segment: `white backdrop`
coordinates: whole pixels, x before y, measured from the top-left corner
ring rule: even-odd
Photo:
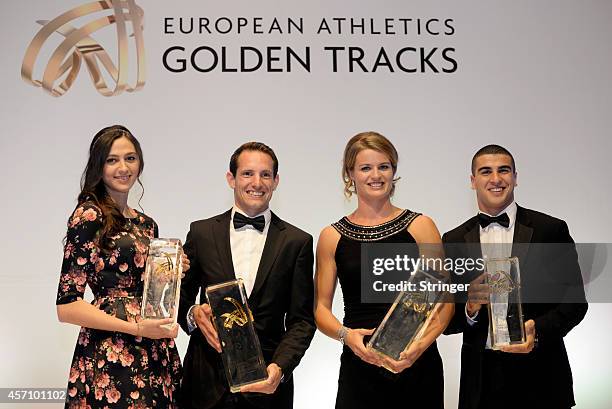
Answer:
[[[0,387],[65,387],[78,328],[57,322],[54,306],[66,220],[74,207],[89,142],[98,129],[116,122],[128,126],[142,143],[145,161],[143,209],[159,223],[161,236],[184,238],[190,221],[222,212],[231,206],[232,195],[224,176],[231,151],[247,140],[261,140],[274,148],[280,160],[280,184],[271,205],[278,215],[318,237],[320,229],[351,211],[356,204],[343,199],[340,166],[342,150],[349,137],[363,130],[377,130],[392,139],[400,154],[399,181],[394,204],[431,215],[443,233],[472,216],[476,210],[474,192],[469,189],[469,162],[474,151],[488,143],[504,144],[516,157],[518,174],[517,203],[566,219],[576,242],[612,242],[612,224],[607,217],[612,196],[609,189],[611,78],[612,2],[574,0],[428,2],[406,1],[235,1],[222,3],[203,0],[172,2],[138,1],[144,9],[148,80],[143,91],[106,99],[95,92],[83,67],[74,87],[64,97],[54,98],[20,80],[19,70],[26,46],[39,28],[35,20],[52,18],[82,2],[78,0],[55,1],[27,0],[2,3],[0,86],[1,149],[3,161],[1,230],[4,258],[0,268],[1,289]],[[199,46],[228,47],[234,58],[240,45],[312,47],[312,70],[277,73],[169,72],[162,67],[162,52],[176,44],[190,50]],[[565,338],[574,374],[577,409],[608,409],[612,404],[609,338],[612,333],[610,304],[592,304],[584,321]],[[455,73],[353,72],[332,72],[322,46],[362,46],[372,62],[380,45],[391,51],[404,47],[452,47],[459,67]],[[318,333],[296,373],[295,408],[334,407],[340,345]],[[163,31],[163,18],[191,17],[304,17],[305,34],[166,35]],[[455,34],[448,36],[410,35],[314,35],[318,22],[325,17],[366,17],[381,21],[387,17],[453,19]],[[457,407],[460,336],[451,336],[438,341],[444,359],[447,408]],[[93,35],[112,51],[113,29]],[[188,339],[181,333],[177,344],[184,355]],[[334,310],[342,317],[342,299],[337,295]],[[44,54],[37,72],[45,66]]]

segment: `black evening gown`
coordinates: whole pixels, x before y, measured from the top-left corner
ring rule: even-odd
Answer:
[[[346,345],[342,351],[336,403],[336,409],[408,408],[425,409],[440,409],[444,407],[443,376],[442,362],[435,341],[411,367],[406,369],[399,374],[394,374],[386,369],[366,363],[354,354]],[[410,224],[419,214],[405,209],[398,217],[378,226],[363,226],[352,223],[345,217],[332,225],[341,235],[335,254],[337,273],[343,294],[345,314],[343,323],[346,327],[371,329],[379,326],[391,304],[360,303],[360,281],[361,243],[366,242],[397,243],[417,243],[407,229]]]

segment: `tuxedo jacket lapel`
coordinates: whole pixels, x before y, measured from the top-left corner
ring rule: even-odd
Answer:
[[[222,274],[224,274],[227,281],[236,279],[234,269],[230,243],[229,232],[231,216],[231,209],[218,217],[217,218],[213,230],[217,253],[223,270]]]
[[[530,221],[526,216],[522,208],[517,206],[517,212],[513,239],[512,256],[518,257],[520,265],[525,263],[530,242],[534,231]]]
[[[273,212],[263,251],[258,268],[254,285],[248,300],[255,300],[263,285],[282,247],[285,240],[285,225]]]
[[[465,241],[468,245],[468,252],[470,253],[470,257],[474,258],[474,259],[478,258],[482,258],[482,252],[480,244],[480,226],[477,221],[474,225],[464,236]]]
[[[483,257],[480,242],[480,226],[477,220],[476,220],[471,228],[464,236],[465,241],[468,246],[468,254],[474,260]],[[484,327],[488,328],[489,315],[488,314],[488,308],[485,304],[480,310],[479,314],[477,327],[480,328]],[[488,330],[481,331],[477,329],[476,334],[476,343],[479,347],[485,345],[487,340]],[[478,275],[482,274],[484,270],[478,272]],[[477,278],[474,275],[471,280]],[[462,310],[461,312],[462,316],[464,314]],[[471,329],[475,329],[475,327],[470,327]]]
[[[480,243],[480,235],[479,224],[476,222],[472,228],[464,235],[465,241],[467,243]]]

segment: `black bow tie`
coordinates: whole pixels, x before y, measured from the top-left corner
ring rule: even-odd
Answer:
[[[246,225],[250,225],[259,231],[263,232],[265,225],[265,217],[262,215],[252,218],[246,216],[240,213],[235,212],[233,219],[234,228],[237,229],[244,227]]]
[[[485,228],[492,223],[497,223],[501,226],[508,228],[510,224],[509,216],[505,213],[492,217],[483,213],[478,213],[478,221],[481,227]]]

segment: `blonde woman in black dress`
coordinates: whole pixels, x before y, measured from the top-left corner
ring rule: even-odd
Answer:
[[[319,329],[328,336],[343,342],[336,407],[342,409],[385,407],[432,409],[443,409],[443,372],[442,363],[435,341],[447,325],[454,311],[453,303],[440,304],[424,336],[412,344],[408,350],[403,352],[399,361],[387,359],[384,363],[399,373],[394,374],[381,367],[383,358],[366,348],[365,343],[385,316],[391,304],[368,304],[360,302],[360,247],[362,242],[441,244],[440,234],[433,221],[425,215],[392,205],[391,198],[395,188],[398,157],[396,149],[386,137],[374,132],[365,132],[354,136],[346,145],[343,162],[343,175],[346,196],[356,194],[358,205],[354,212],[325,228],[320,234],[317,250],[315,319]],[[345,310],[344,322],[340,322],[332,313],[332,303],[337,281],[341,284]]]

